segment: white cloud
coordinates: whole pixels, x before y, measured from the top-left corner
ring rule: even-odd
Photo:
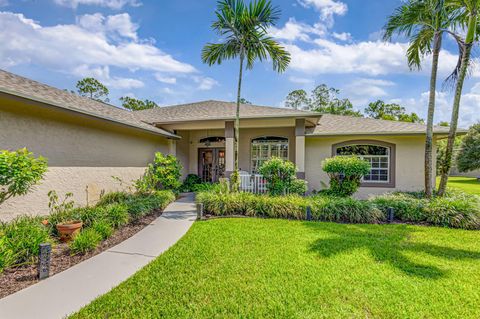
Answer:
[[[128,13],[124,13],[115,15],[111,15],[106,17],[99,13],[93,14],[88,14],[77,17],[77,24],[84,29],[93,32],[108,36],[118,40],[118,36],[132,39],[133,41],[138,39],[137,33],[138,25],[133,23]]]
[[[313,83],[313,79],[301,77],[294,76],[290,76],[289,79],[290,82],[298,84],[309,84]]]
[[[342,41],[350,41],[352,38],[351,34],[347,32],[337,33],[335,32],[331,35],[335,38]]]
[[[16,65],[25,64],[34,64],[64,72],[71,72],[80,65],[86,65],[91,67],[108,66],[131,70],[139,69],[158,72],[177,73],[191,73],[196,71],[192,65],[178,61],[155,46],[151,43],[131,40],[138,37],[135,32],[136,26],[127,23],[126,26],[119,26],[118,21],[130,21],[128,14],[103,17],[99,15],[91,15],[87,17],[79,18],[77,24],[69,24],[44,27],[20,14],[16,14],[9,12],[0,12],[0,67],[5,68]],[[87,21],[91,21],[93,30],[85,27]],[[118,36],[125,37],[118,40]]]
[[[159,73],[156,73],[155,76],[156,80],[163,83],[170,84],[176,84],[177,80],[175,77],[165,76]]]
[[[92,5],[96,6],[105,7],[112,9],[118,10],[123,8],[124,6],[128,5],[133,7],[137,7],[141,5],[141,2],[134,0],[54,0],[55,3],[64,6],[70,7],[76,9],[80,5]]]
[[[92,68],[90,68],[86,65],[82,65],[77,67],[73,70],[73,74],[82,77],[93,77],[97,79],[108,87],[110,88],[123,89],[129,89],[140,88],[144,86],[143,82],[137,79],[120,77],[110,75],[110,70],[108,66]]]
[[[9,1],[7,0],[0,0],[0,7],[4,7],[9,5]]]
[[[314,7],[320,14],[320,18],[324,21],[331,25],[333,24],[333,15],[337,15],[341,16],[347,13],[348,8],[346,4],[340,1],[334,0],[297,0],[301,5],[305,7]]]
[[[312,26],[304,23],[298,22],[294,18],[290,18],[282,28],[271,27],[270,31],[270,35],[278,39],[290,41],[295,41],[299,40],[304,41],[311,41],[310,34],[314,35],[323,36],[326,32],[326,28],[322,25],[318,23]]]
[[[213,87],[218,85],[219,83],[215,80],[211,78],[207,77],[204,77],[197,76],[193,77],[194,82],[198,84],[197,89],[202,90],[211,90]]]
[[[395,83],[391,81],[379,79],[365,78],[358,78],[346,86],[345,89],[348,94],[347,95],[352,97],[352,101],[357,105],[364,105],[373,99],[379,99],[377,98],[388,96],[388,92],[386,91],[386,87],[390,87],[395,85]]]

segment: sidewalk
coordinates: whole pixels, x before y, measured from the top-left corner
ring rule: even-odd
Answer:
[[[0,300],[0,318],[11,319],[44,319],[63,318],[85,306],[97,297],[107,292],[125,280],[174,244],[186,233],[196,218],[196,214],[193,193],[181,198],[167,207],[162,215],[142,230],[127,240],[91,258],[47,279]]]

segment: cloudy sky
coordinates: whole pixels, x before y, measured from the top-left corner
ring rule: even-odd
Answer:
[[[214,0],[0,0],[0,68],[64,89],[73,89],[77,80],[87,76],[94,76],[109,87],[112,104],[119,105],[118,98],[125,95],[153,100],[161,105],[165,105],[211,99],[234,101],[238,63],[234,61],[211,67],[201,63],[200,54],[204,43],[219,41],[210,28],[216,4]],[[292,61],[286,73],[276,74],[269,63],[257,64],[253,70],[246,72],[242,96],[254,103],[262,105],[282,106],[286,95],[292,90],[300,88],[309,90],[322,83],[340,89],[343,97],[349,98],[357,109],[362,110],[369,102],[379,99],[400,104],[424,117],[428,98],[429,60],[425,61],[423,70],[416,72],[409,71],[405,58],[406,40],[399,38],[390,43],[381,42],[381,31],[387,17],[403,1],[393,0],[272,0],[282,11],[281,19],[271,32],[291,53]],[[463,127],[480,120],[480,71],[475,70],[467,81],[461,107],[460,122]],[[453,42],[447,38],[440,60],[439,79],[445,78],[456,64],[456,49]],[[452,91],[442,91],[439,85],[436,121],[449,120]]]

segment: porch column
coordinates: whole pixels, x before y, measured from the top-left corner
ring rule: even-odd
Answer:
[[[176,156],[176,140],[172,139],[168,139],[168,150],[169,154],[174,155],[172,156]]]
[[[234,144],[234,122],[232,121],[226,121],[225,124],[225,176],[229,178],[234,169],[234,151],[235,153]]]
[[[305,179],[305,119],[296,119],[295,134],[296,138],[295,149],[295,163],[298,169],[297,174],[298,179]]]

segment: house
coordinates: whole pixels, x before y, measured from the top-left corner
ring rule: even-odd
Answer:
[[[198,174],[204,181],[213,182],[224,176],[228,177],[234,169],[234,132],[235,102],[207,101],[132,112],[86,98],[4,71],[0,71],[0,149],[13,150],[24,147],[49,159],[49,169],[43,182],[27,195],[10,199],[0,207],[0,217],[7,219],[21,213],[42,214],[48,212],[48,190],[55,190],[61,195],[71,191],[77,204],[94,203],[104,191],[124,189],[142,174],[156,151],[177,155],[183,166],[183,175]],[[262,163],[273,155],[293,161],[298,167],[298,177],[308,181],[309,190],[318,190],[328,185],[328,177],[321,169],[322,160],[335,155],[356,154],[369,161],[372,168],[370,174],[364,177],[358,196],[397,190],[413,191],[422,189],[424,174],[423,159],[424,153],[425,125],[419,124],[324,114],[281,108],[243,104],[240,111],[239,167],[242,171],[255,174]],[[444,127],[434,127],[435,138],[445,137],[449,129]]]

